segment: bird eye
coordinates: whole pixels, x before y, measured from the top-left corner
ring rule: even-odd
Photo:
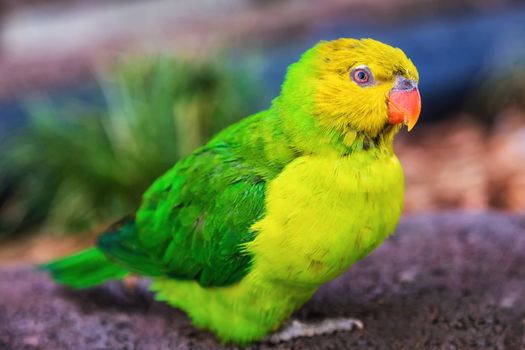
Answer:
[[[370,82],[372,78],[371,76],[371,72],[365,68],[357,68],[351,71],[351,77],[353,81],[359,85],[366,85]]]

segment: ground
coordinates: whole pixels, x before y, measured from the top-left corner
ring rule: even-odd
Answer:
[[[280,349],[525,349],[525,217],[502,214],[475,214],[445,213],[444,214],[412,215],[403,219],[395,235],[367,258],[352,267],[345,275],[320,289],[313,299],[294,315],[302,321],[312,321],[328,317],[357,317],[365,323],[365,329],[306,339],[300,339],[278,345]],[[127,290],[119,283],[112,283],[86,291],[73,291],[54,285],[46,275],[26,266],[0,268],[0,349],[212,349],[221,347],[210,333],[194,329],[183,313],[154,300],[146,288],[147,281],[141,281],[137,289]],[[254,344],[251,349],[268,349],[270,344]]]

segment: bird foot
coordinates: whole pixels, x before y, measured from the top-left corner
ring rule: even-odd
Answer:
[[[333,318],[314,323],[304,323],[295,319],[278,332],[269,335],[266,339],[269,343],[278,343],[287,341],[301,337],[310,337],[328,334],[341,331],[349,331],[355,328],[360,330],[364,328],[363,324],[360,320],[348,318]]]

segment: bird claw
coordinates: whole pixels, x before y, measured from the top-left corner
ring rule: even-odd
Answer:
[[[295,319],[280,331],[272,334],[266,338],[267,342],[275,344],[276,343],[284,342],[301,337],[311,337],[321,335],[329,334],[342,331],[349,331],[355,328],[361,330],[364,328],[362,321],[356,319],[346,318],[335,318],[331,319],[327,319],[316,323],[304,323]]]

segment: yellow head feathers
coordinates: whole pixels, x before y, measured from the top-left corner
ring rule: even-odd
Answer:
[[[416,67],[401,50],[371,39],[343,39],[329,41],[322,41],[304,54],[300,61],[290,67],[283,88],[282,98],[289,104],[314,118],[316,124],[319,128],[338,133],[343,139],[348,138],[350,143],[356,134],[364,134],[373,138],[379,135],[390,124],[404,123],[413,126],[419,114],[419,93],[416,88],[419,78]],[[404,92],[396,101],[408,101],[408,105],[393,105],[388,100],[393,92]],[[397,114],[391,112],[394,107]]]

